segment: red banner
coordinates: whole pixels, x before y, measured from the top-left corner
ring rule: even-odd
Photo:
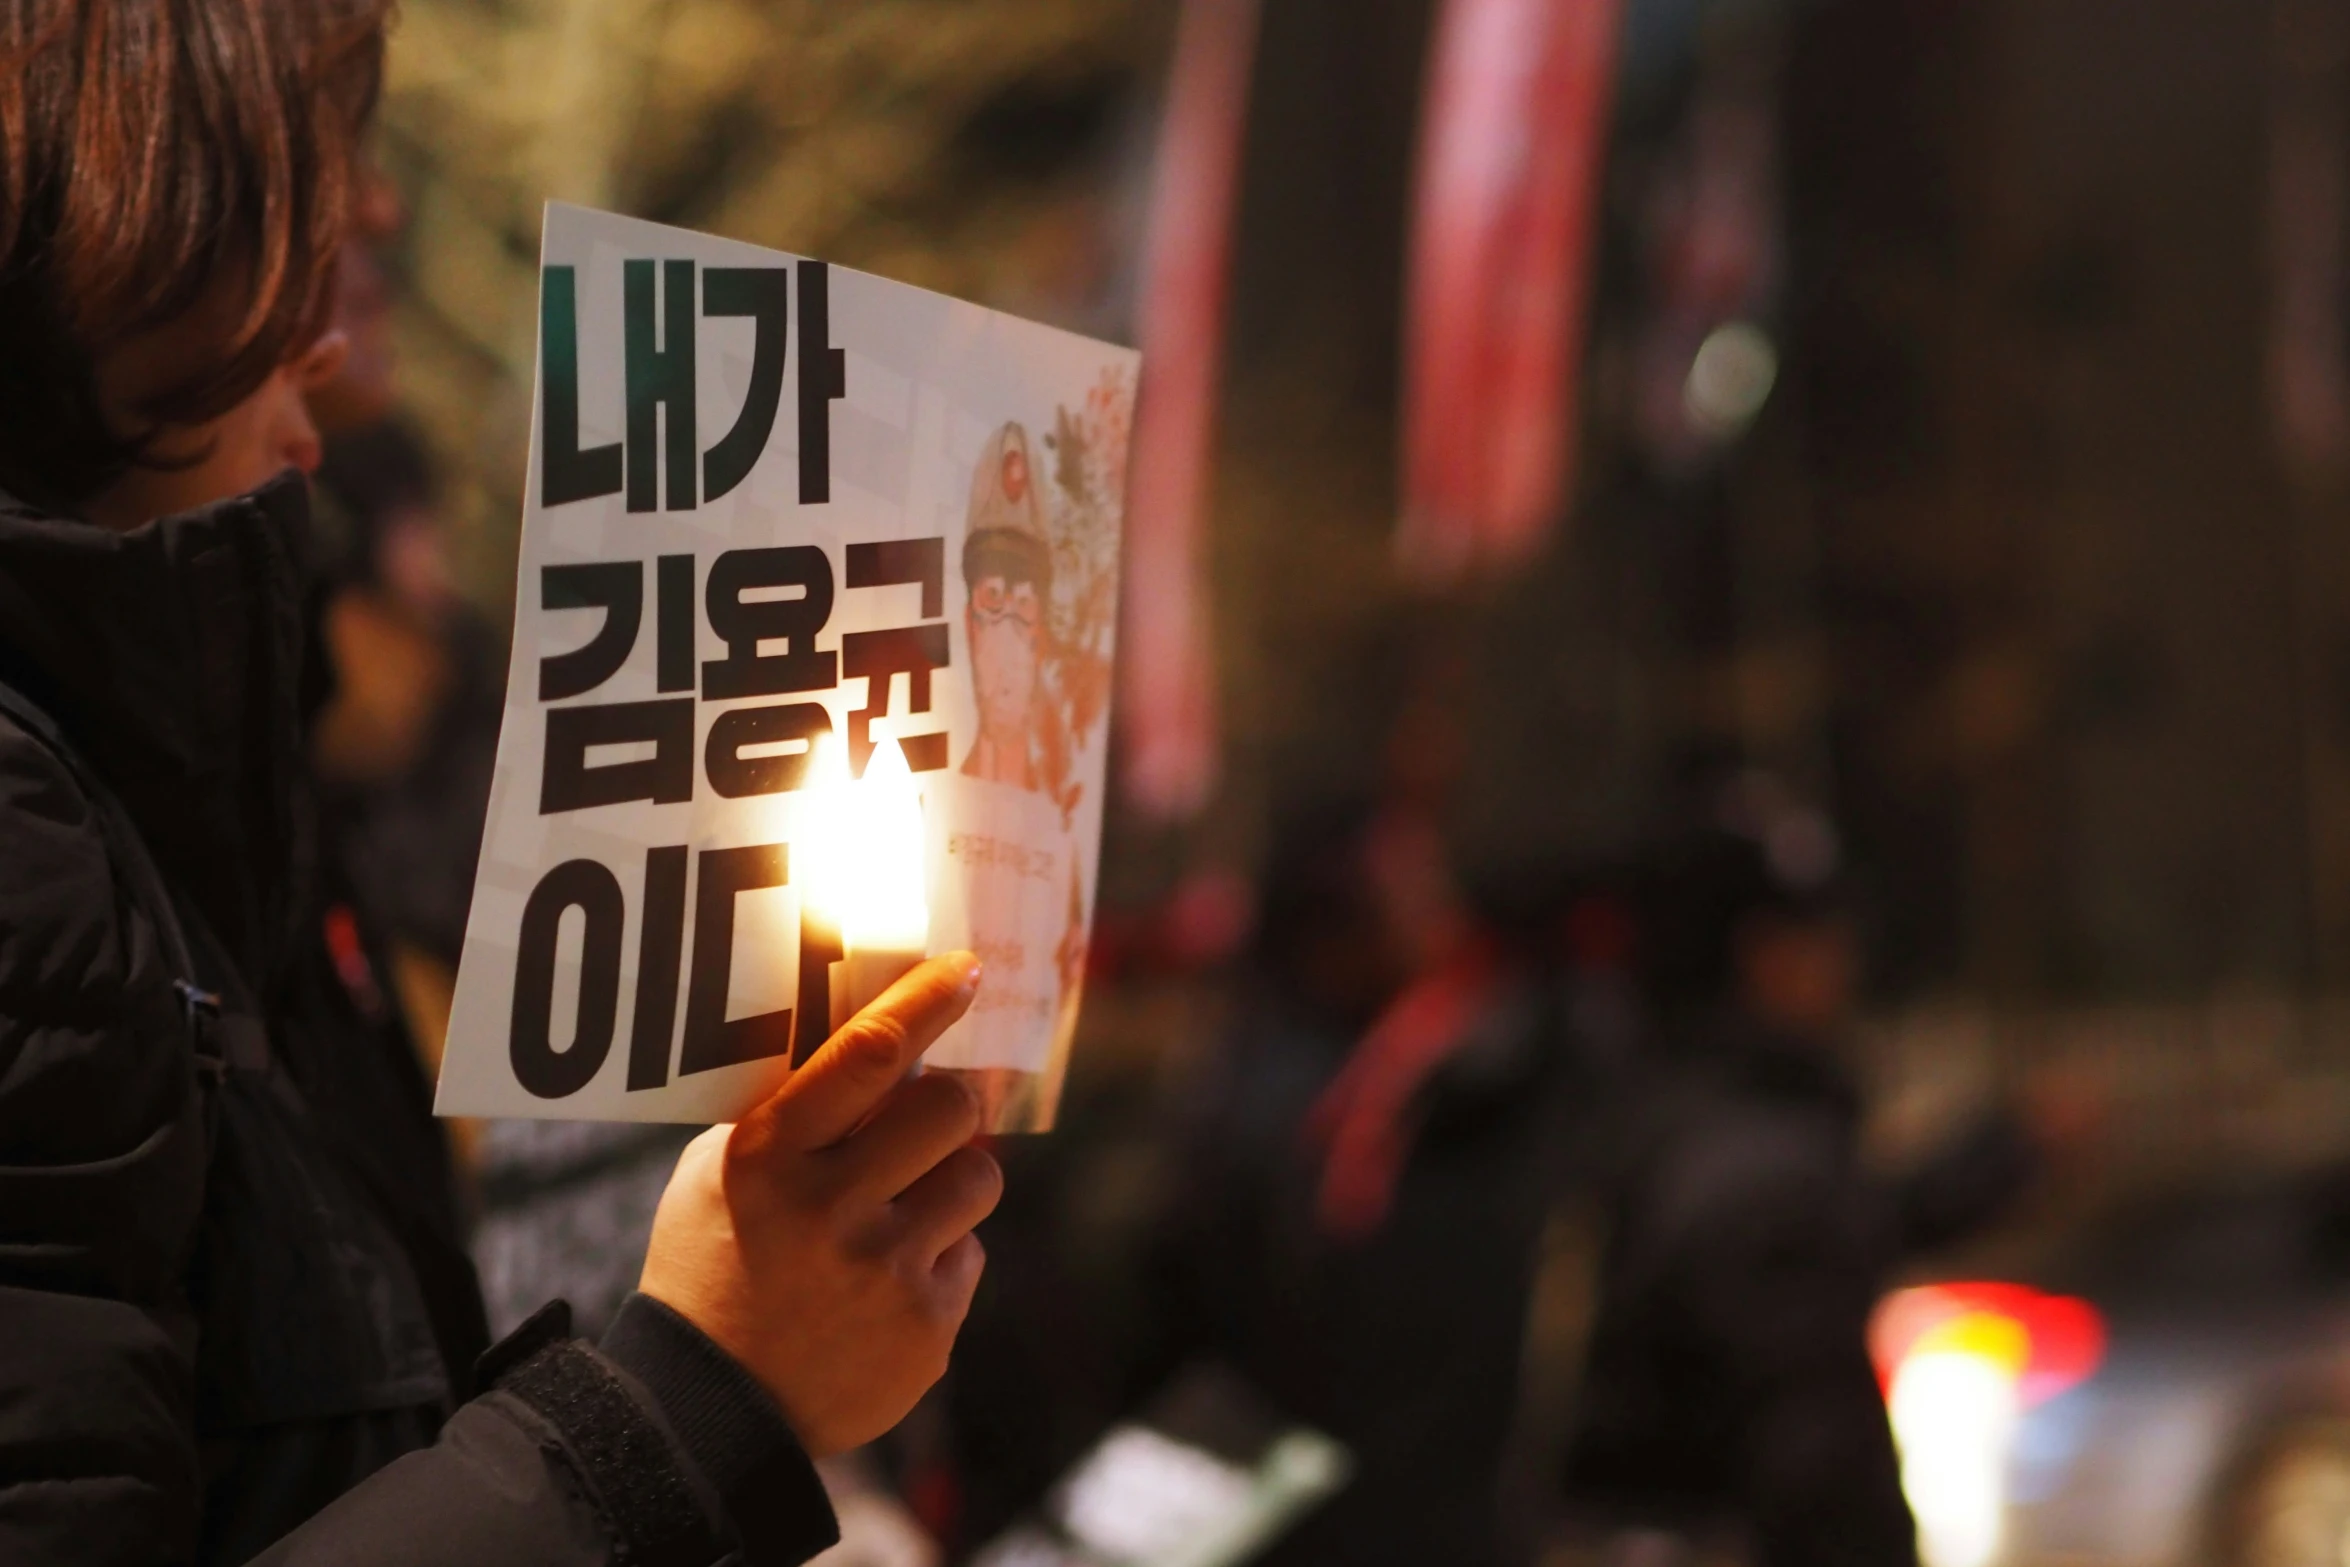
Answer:
[[[1621,0],[1445,0],[1434,41],[1425,114],[1407,318],[1400,555],[1421,578],[1444,583],[1520,561],[1536,549],[1570,496],[1580,404],[1578,390],[1597,231]]]
[[[1218,774],[1214,668],[1202,555],[1226,302],[1229,242],[1257,21],[1257,0],[1185,0],[1177,38],[1149,227],[1141,306],[1142,386],[1137,409],[1128,499],[1123,627],[1119,654],[1125,789],[1136,808],[1162,819],[1187,815],[1205,802]]]

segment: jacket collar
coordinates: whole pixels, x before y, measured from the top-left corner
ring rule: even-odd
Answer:
[[[304,551],[309,528],[307,486],[290,470],[253,492],[120,534],[44,513],[0,494],[0,676],[44,708],[120,798],[167,877],[200,909],[252,984],[270,986],[281,969],[311,857],[300,682],[304,649]]]

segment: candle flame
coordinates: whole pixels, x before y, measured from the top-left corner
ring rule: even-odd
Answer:
[[[845,750],[837,737],[827,732],[813,743],[805,791],[804,831],[793,847],[807,904],[819,919],[838,930],[847,951],[923,951],[929,926],[924,827],[918,787],[896,738],[879,738],[860,781],[849,778]]]

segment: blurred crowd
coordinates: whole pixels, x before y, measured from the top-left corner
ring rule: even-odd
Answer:
[[[1166,911],[1103,932],[1096,982],[1179,964],[1221,997],[1211,1034],[1182,1072],[1137,1083],[1081,1069],[1062,1133],[1003,1147],[1011,1193],[988,1232],[992,1265],[948,1381],[855,1477],[880,1561],[963,1559],[1034,1512],[1101,1435],[1201,1364],[1238,1378],[1269,1406],[1345,1447],[1352,1478],[1263,1558],[1278,1563],[1511,1563],[1574,1548],[1597,1560],[1671,1560],[1748,1541],[1766,1564],[1909,1560],[1911,1526],[1866,1326],[1875,1301],[1907,1264],[1994,1221],[2027,1195],[2049,1147],[2020,1106],[1992,1103],[1924,1162],[1889,1177],[1863,1165],[1856,1018],[1867,911],[1832,824],[1771,777],[1700,759],[1651,845],[1623,863],[1461,870],[1433,804],[1407,780],[1383,794],[1302,802],[1286,816],[1239,915],[1179,942]],[[316,731],[342,873],[394,938],[387,977],[428,1055],[439,1041],[495,743],[498,669],[492,637],[439,588],[429,469],[396,422],[336,431],[322,479],[349,528],[326,630],[341,682]],[[655,1203],[684,1134],[672,1128],[496,1122],[464,1137],[479,1217],[476,1251],[499,1329],[555,1291],[593,1324],[631,1290]]]
[[[1167,984],[1205,995],[1178,1063],[1080,1062],[1060,1134],[1003,1145],[1010,1194],[988,1230],[990,1269],[946,1382],[884,1443],[827,1467],[844,1523],[843,1564],[1072,1562],[1038,1525],[1103,1436],[1207,1377],[1234,1399],[1336,1443],[1345,1478],[1253,1558],[1272,1564],[1758,1561],[1772,1567],[1913,1561],[1912,1526],[1866,1326],[1879,1294],[1916,1257],[1974,1233],[2025,1199],[2049,1149],[2017,1105],[1992,1102],[1931,1156],[1891,1177],[1863,1164],[1855,1022],[1870,924],[1835,825],[1781,781],[1727,753],[1691,756],[1636,847],[1601,863],[1479,854],[1452,828],[1463,734],[1426,691],[1393,718],[1384,777],[1281,804],[1256,873],[1191,878],[1162,904],[1104,915],[1093,966],[1097,991]],[[403,1016],[429,1065],[439,1059],[495,751],[504,656],[495,628],[455,590],[443,493],[425,442],[397,411],[381,248],[405,221],[391,184],[373,183],[341,274],[338,313],[353,352],[320,397],[325,667],[334,673],[312,732],[334,875],[388,947],[330,946],[355,997]],[[632,1287],[683,1129],[508,1121],[458,1128],[493,1330],[505,1332],[552,1292],[594,1333]],[[1661,468],[1686,472],[1767,393],[1767,374],[1715,344],[1723,410],[1676,402],[1686,361],[1767,282],[1769,235],[1747,140],[1697,137],[1694,158],[1750,159],[1692,187],[1727,210],[1685,212],[1730,238],[1728,270],[1663,268],[1647,362],[1671,384],[1643,405]],[[1112,1515],[1166,1505],[1147,1476],[1108,1503]]]
[[[1931,1155],[1890,1176],[1864,1163],[1857,1019],[1869,910],[1833,823],[1779,780],[1722,755],[1692,756],[1642,847],[1609,863],[1471,862],[1447,822],[1447,766],[1462,738],[1419,710],[1398,719],[1414,740],[1377,790],[1297,801],[1281,815],[1259,873],[1104,921],[1093,967],[1104,990],[1175,978],[1216,998],[1178,1070],[1081,1063],[1062,1133],[1003,1146],[1011,1193],[988,1231],[992,1265],[948,1380],[894,1436],[832,1472],[843,1499],[846,1562],[1027,1561],[1003,1549],[1101,1438],[1168,1388],[1210,1373],[1345,1451],[1348,1480],[1267,1549],[1269,1564],[1695,1560],[1744,1550],[1765,1564],[1909,1561],[1912,1527],[1866,1326],[1879,1295],[1915,1259],[1982,1230],[2027,1197],[2053,1143],[2022,1105],[1993,1101]],[[362,251],[344,271],[342,314],[358,351],[321,405],[329,445],[319,483],[337,542],[321,621],[334,682],[313,732],[336,874],[391,942],[380,973],[356,946],[336,952],[354,993],[402,1012],[428,1061],[439,1054],[495,747],[503,650],[451,588],[431,459],[396,416],[380,365],[381,285]],[[558,1292],[592,1328],[633,1288],[654,1205],[685,1135],[680,1129],[514,1121],[462,1129],[482,1274],[498,1330]],[[399,213],[387,189],[373,210],[388,230]]]

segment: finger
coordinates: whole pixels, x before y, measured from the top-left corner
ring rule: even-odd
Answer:
[[[695,1173],[703,1166],[722,1159],[737,1129],[730,1123],[717,1123],[705,1129],[690,1140],[680,1154],[671,1176],[673,1184],[679,1177],[679,1172]]]
[[[993,1212],[1004,1192],[1004,1177],[999,1163],[983,1149],[966,1145],[953,1152],[903,1192],[894,1205],[906,1239],[927,1260],[934,1263]]]
[[[965,1233],[942,1252],[932,1270],[934,1308],[942,1318],[959,1325],[967,1314],[985,1267],[986,1256],[984,1246],[975,1234]]]
[[[771,1147],[810,1151],[837,1143],[860,1124],[886,1098],[915,1060],[967,1009],[980,979],[977,957],[963,951],[920,963],[830,1037],[774,1094],[744,1117],[733,1146],[742,1153],[756,1153]]]
[[[842,1175],[852,1190],[876,1201],[888,1201],[899,1196],[975,1136],[981,1127],[978,1101],[969,1086],[952,1074],[931,1073],[900,1081],[878,1111],[834,1150]]]

